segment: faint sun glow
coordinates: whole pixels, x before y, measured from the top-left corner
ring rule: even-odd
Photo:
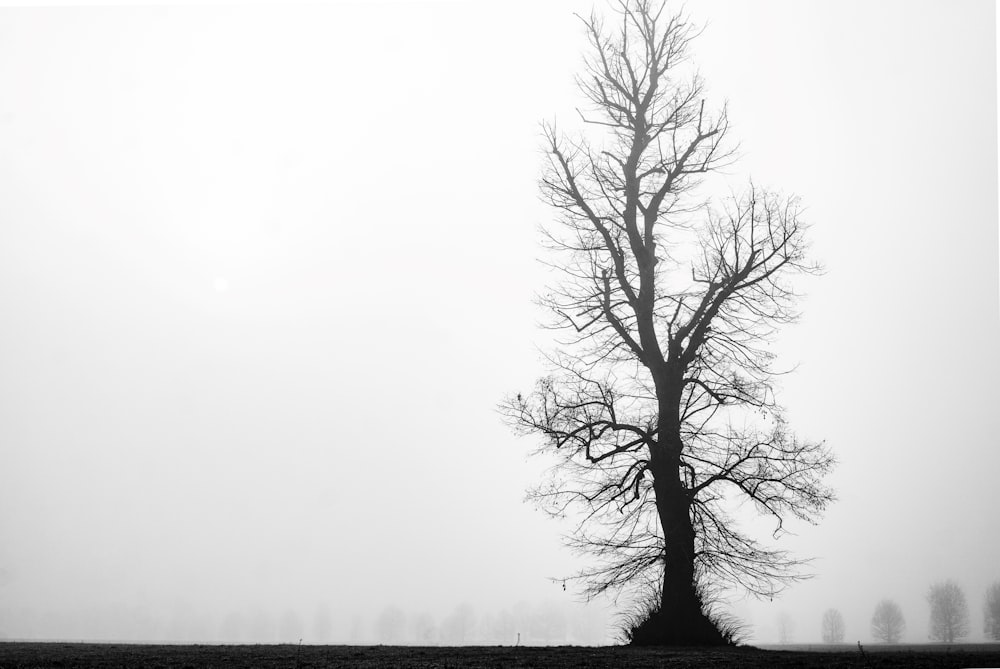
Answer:
[[[224,293],[228,292],[230,284],[228,279],[224,277],[216,277],[213,282],[214,290],[218,293]]]

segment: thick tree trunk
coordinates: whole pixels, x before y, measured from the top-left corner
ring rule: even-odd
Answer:
[[[658,513],[664,538],[664,571],[661,595],[661,607],[665,613],[673,611],[680,617],[696,608],[700,609],[695,587],[694,562],[694,532],[690,518],[689,505],[684,498],[684,492],[679,485],[671,486],[658,486],[657,493]]]
[[[687,491],[680,485],[679,473],[675,470],[672,476],[666,475],[667,483],[661,487],[657,486],[657,507],[664,538],[664,565],[659,614],[654,636],[654,643],[668,645],[719,645],[727,642],[716,626],[706,615],[698,590],[695,572],[695,532],[692,524],[690,502]]]
[[[694,564],[695,534],[690,515],[690,503],[676,471],[672,475],[666,471],[654,480],[657,508],[664,539],[664,566],[659,608],[645,621],[633,630],[632,641],[634,645],[703,646],[710,645],[723,645],[729,642],[705,613],[697,587]]]
[[[678,419],[671,420],[670,396],[661,406],[661,428],[658,449],[651,459],[651,471],[658,515],[664,540],[663,577],[658,610],[633,635],[632,643],[638,645],[682,645],[691,646],[728,644],[726,638],[706,614],[698,590],[695,571],[695,532],[691,516],[691,496],[682,482],[680,467],[681,439]]]

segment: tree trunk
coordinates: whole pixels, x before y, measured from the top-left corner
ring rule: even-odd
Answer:
[[[691,519],[691,506],[687,491],[681,485],[676,471],[671,482],[656,491],[656,502],[664,541],[663,572],[663,582],[660,594],[660,643],[671,645],[716,645],[726,643],[722,635],[705,613],[698,587],[694,568],[695,534]]]
[[[661,595],[661,610],[667,618],[674,619],[678,622],[700,610],[700,603],[696,594],[694,571],[694,532],[690,517],[690,508],[681,485],[657,486],[656,494],[658,513],[664,538],[664,568]]]
[[[695,571],[695,532],[691,516],[691,496],[682,481],[680,467],[681,442],[679,420],[672,419],[670,396],[667,401],[661,404],[661,427],[656,452],[651,454],[651,467],[657,512],[664,538],[663,577],[660,594],[659,609],[633,633],[632,643],[638,645],[721,645],[730,643],[706,614],[698,590]],[[672,406],[678,406],[679,398]]]
[[[659,607],[651,616],[633,631],[632,644],[639,645],[701,646],[708,645],[722,645],[730,643],[706,614],[698,591],[694,568],[695,534],[690,515],[690,501],[676,470],[672,473],[668,470],[657,476],[654,471],[654,487],[658,514],[664,539],[664,565]]]

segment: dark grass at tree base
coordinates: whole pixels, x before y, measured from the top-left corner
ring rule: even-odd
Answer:
[[[630,669],[720,667],[750,669],[806,667],[857,668],[921,668],[1000,667],[1000,645],[977,644],[936,647],[905,646],[892,649],[883,646],[863,654],[856,648],[831,651],[809,650],[769,650],[750,647],[703,648],[557,647],[450,647],[255,645],[157,645],[0,642],[0,669],[70,668],[87,669],[115,669],[141,667],[148,669],[247,668],[306,669],[310,668],[383,669],[408,666],[420,669],[470,668],[626,667]]]

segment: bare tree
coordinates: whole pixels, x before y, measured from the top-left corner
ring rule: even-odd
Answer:
[[[433,617],[429,612],[422,612],[411,617],[408,623],[411,637],[415,645],[423,646],[427,646],[431,645],[435,642],[437,627]]]
[[[314,614],[311,629],[311,641],[314,643],[329,643],[333,625],[332,613],[329,606],[324,603],[318,605]]]
[[[778,635],[778,643],[785,645],[789,644],[794,640],[795,624],[794,620],[789,613],[783,611],[776,617],[776,623]]]
[[[876,606],[871,623],[871,631],[874,638],[882,642],[895,644],[899,642],[905,629],[905,621],[901,609],[897,603],[889,599],[883,599]]]
[[[949,643],[968,634],[968,609],[964,593],[960,587],[952,579],[932,585],[927,596],[931,609],[929,636],[932,639]]]
[[[475,611],[469,603],[462,603],[457,606],[450,615],[443,620],[440,629],[442,640],[451,645],[464,645],[473,643],[477,625],[477,619]]]
[[[1000,582],[995,582],[987,589],[984,606],[984,631],[987,638],[1000,642]]]
[[[822,638],[824,643],[843,643],[845,632],[845,626],[843,617],[839,610],[835,609],[829,609],[823,613],[822,622]]]
[[[294,610],[288,609],[282,613],[278,623],[278,638],[284,643],[293,643],[303,638],[305,626],[301,618]]]
[[[375,629],[379,643],[390,645],[403,643],[406,626],[406,616],[404,612],[395,606],[387,606],[381,612],[376,619],[375,624]]]
[[[732,519],[732,503],[741,496],[774,519],[776,537],[789,517],[813,522],[834,496],[822,483],[834,460],[823,444],[800,440],[791,433],[775,396],[773,355],[768,348],[769,336],[796,316],[791,276],[818,271],[806,258],[805,226],[795,201],[755,187],[715,208],[701,206],[691,194],[701,178],[728,163],[726,109],[713,115],[705,107],[702,81],[684,64],[695,30],[686,19],[649,0],[620,0],[615,28],[608,32],[595,14],[583,20],[590,47],[579,87],[591,110],[580,115],[603,139],[563,136],[552,123],[543,127],[549,162],[541,183],[543,195],[560,215],[545,237],[559,259],[551,264],[560,277],[539,300],[553,314],[552,326],[568,334],[550,360],[552,371],[531,393],[509,398],[500,408],[519,432],[544,436],[543,451],[557,452],[559,462],[548,481],[536,488],[533,497],[548,512],[561,516],[574,507],[582,519],[569,543],[595,557],[595,566],[579,574],[588,595],[629,590],[633,598],[654,582],[655,607],[634,643],[680,644],[725,642],[708,611],[714,588],[740,586],[759,596],[771,596],[799,577],[802,562],[741,532]]]

